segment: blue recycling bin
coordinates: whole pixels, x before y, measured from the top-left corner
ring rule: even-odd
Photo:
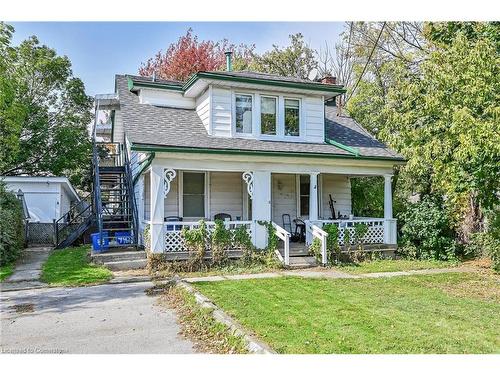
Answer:
[[[96,252],[102,252],[108,249],[109,249],[109,236],[108,232],[102,232],[102,244],[101,246],[100,235],[99,233],[92,233],[91,236],[93,251]]]
[[[130,244],[132,243],[132,239],[130,231],[117,231],[115,234],[115,238],[117,243],[122,245],[125,244]]]

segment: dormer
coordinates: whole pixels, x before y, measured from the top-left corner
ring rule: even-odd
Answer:
[[[345,92],[344,88],[329,81],[319,82],[247,71],[225,71],[223,72],[198,72],[185,82],[144,79],[129,78],[129,89],[137,93],[140,103],[156,106],[195,110],[209,135],[215,137],[253,139],[273,141],[325,143],[325,102]]]

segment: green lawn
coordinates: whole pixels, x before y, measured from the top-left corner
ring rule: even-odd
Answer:
[[[359,263],[347,264],[338,267],[339,271],[357,274],[365,273],[388,272],[401,271],[442,268],[448,268],[457,266],[459,262],[428,260],[402,260],[379,260],[367,261]]]
[[[15,269],[14,263],[6,265],[0,267],[0,282],[7,278],[8,277],[14,272],[14,267]]]
[[[69,248],[52,252],[43,267],[41,280],[53,285],[66,286],[76,286],[94,284],[105,282],[112,278],[112,272],[103,267],[91,264],[88,255],[90,251],[90,246],[83,246],[79,247]]]
[[[374,279],[315,279],[289,278],[263,279],[195,283],[196,287],[246,327],[281,353],[500,353],[500,328],[499,324],[500,304],[499,278],[491,275],[464,273],[447,273],[428,276],[409,276]]]

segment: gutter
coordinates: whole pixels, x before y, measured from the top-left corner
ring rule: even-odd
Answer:
[[[133,185],[134,187],[139,178],[142,174],[151,164],[155,156],[155,152],[151,152],[147,159],[146,159],[141,162],[141,166],[139,171],[133,179]]]
[[[353,147],[348,146],[336,141],[326,138],[325,137],[325,142],[329,144],[339,148],[352,154],[356,157],[360,157],[359,152],[359,150]]]
[[[234,149],[212,149],[188,147],[160,146],[137,144],[133,143],[130,150],[142,152],[167,152],[190,153],[218,154],[227,155],[273,156],[282,157],[293,157],[295,158],[299,156],[313,158],[350,159],[384,161],[391,161],[397,163],[405,162],[405,159],[392,157],[362,156],[358,154],[358,156],[354,156],[354,149],[352,149],[353,155],[326,154],[318,153],[290,152],[264,151],[257,151]],[[345,147],[351,147],[343,145]]]

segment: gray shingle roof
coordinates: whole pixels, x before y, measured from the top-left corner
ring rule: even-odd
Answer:
[[[139,97],[128,90],[127,77],[122,75],[116,75],[116,82],[123,122],[129,141],[137,145],[160,146],[222,150],[254,151],[294,153],[314,153],[320,155],[334,155],[353,156],[349,152],[333,145],[234,138],[225,138],[209,136],[195,110],[152,106],[147,104],[139,104]],[[349,146],[358,148],[360,156],[388,158],[401,160],[402,158],[366,132],[362,127],[349,117],[338,117],[330,107],[325,108],[327,134],[329,138]]]

